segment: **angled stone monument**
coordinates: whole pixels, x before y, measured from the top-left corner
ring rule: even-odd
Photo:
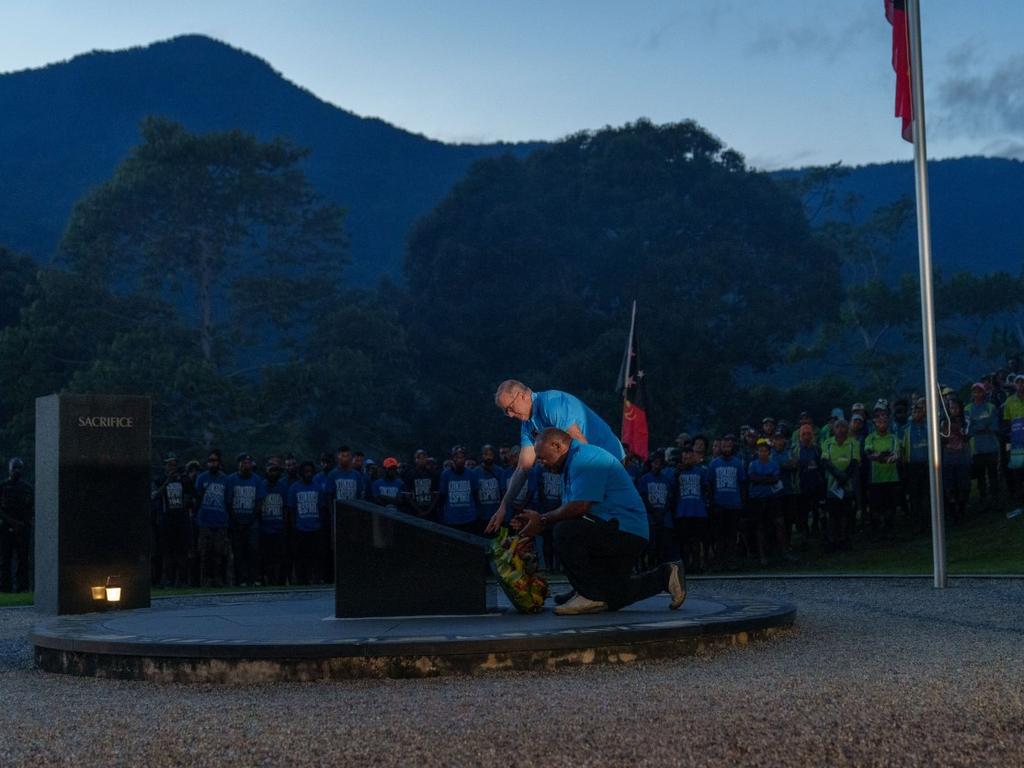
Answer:
[[[495,587],[487,583],[487,539],[462,532],[394,509],[359,501],[339,502],[335,506],[336,525],[335,570],[335,614],[338,618],[472,614],[488,613],[496,608]]]
[[[50,615],[86,613],[114,607],[93,588],[106,587],[108,580],[121,588],[118,607],[134,608],[150,606],[150,558],[152,534],[150,516],[151,401],[146,397],[102,395],[50,395],[36,400],[35,608]]]

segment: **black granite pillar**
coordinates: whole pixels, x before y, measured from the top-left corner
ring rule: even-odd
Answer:
[[[55,614],[77,614],[104,609],[106,605],[93,599],[90,587],[104,585],[108,577],[117,577],[122,587],[121,608],[147,607],[150,603],[150,559],[152,535],[150,511],[150,478],[151,440],[150,399],[143,397],[98,395],[51,395],[36,400],[36,423],[35,606],[39,611]]]
[[[495,607],[494,585],[488,586],[486,554],[489,540],[421,519],[406,513],[372,504],[356,502],[336,502],[335,592],[336,618],[487,613]]]

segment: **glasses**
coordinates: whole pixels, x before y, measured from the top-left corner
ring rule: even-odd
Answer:
[[[517,391],[507,405],[503,409],[505,415],[511,417],[515,415],[515,412],[513,407],[518,398],[524,393],[521,391]]]

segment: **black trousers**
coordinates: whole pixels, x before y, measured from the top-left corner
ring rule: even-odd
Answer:
[[[920,528],[927,527],[930,514],[930,492],[929,465],[920,461],[906,464],[904,476],[906,480],[906,489],[909,500],[910,515],[915,525]]]
[[[996,451],[989,453],[979,453],[974,455],[972,461],[973,473],[977,481],[979,494],[983,499],[998,492],[997,477],[998,471],[999,455]]]
[[[27,526],[17,531],[12,530],[7,524],[0,524],[0,591],[9,592],[16,590],[25,591],[30,590],[29,565],[31,542],[31,529]],[[16,568],[12,565],[15,558],[17,562]],[[15,570],[14,578],[12,582],[12,570]]]
[[[559,522],[554,528],[554,540],[555,550],[570,583],[577,593],[589,599],[606,602],[610,610],[615,610],[660,593],[667,588],[671,566],[664,564],[639,575],[632,575],[633,568],[648,545],[647,541],[635,535],[619,531],[614,525],[587,517]]]

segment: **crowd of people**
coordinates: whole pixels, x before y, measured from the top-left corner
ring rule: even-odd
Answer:
[[[795,560],[811,539],[818,538],[826,552],[848,549],[859,531],[870,541],[896,536],[898,529],[917,534],[929,527],[928,433],[924,398],[910,396],[834,409],[820,427],[806,411],[790,424],[770,417],[717,437],[681,434],[674,445],[642,457],[628,451],[624,463],[649,513],[650,543],[638,568],[681,558],[689,572],[730,570],[749,557],[760,562]],[[407,462],[390,456],[378,462],[346,447],[321,455],[318,465],[289,456],[269,456],[259,473],[250,454],[238,454],[231,470],[224,468],[220,451],[209,452],[204,472],[195,460],[180,470],[175,456],[167,456],[164,478],[155,485],[158,584],[315,584],[332,579],[331,501],[357,499],[385,505],[471,533],[482,534],[498,510],[521,457],[519,445],[483,445],[478,451],[457,445],[441,460],[420,449]],[[974,481],[982,503],[990,503],[1004,485],[1010,494],[1024,493],[1024,379],[1022,375],[1003,389],[995,379],[974,383],[966,406],[953,392],[943,392],[941,434],[945,504],[949,520],[955,523],[965,518]],[[525,508],[551,512],[561,505],[563,476],[534,462],[504,515],[507,520]],[[560,567],[547,530],[537,547],[549,569]]]
[[[689,573],[730,570],[747,558],[762,563],[793,560],[817,537],[826,552],[849,549],[858,533],[870,541],[893,537],[897,531],[924,532],[930,524],[928,434],[925,398],[912,396],[834,409],[821,427],[805,411],[791,424],[770,417],[716,437],[681,434],[673,445],[641,457],[626,449],[621,460],[647,509],[650,539],[636,566],[638,570],[681,559]],[[182,464],[170,453],[152,487],[154,544],[153,579],[157,586],[195,586],[315,584],[333,580],[332,525],[334,501],[364,500],[482,536],[527,509],[550,514],[563,504],[563,474],[537,461],[526,431],[539,400],[527,389],[531,399],[521,406],[511,394],[503,411],[524,421],[523,445],[454,446],[442,460],[420,449],[407,461],[388,456],[379,462],[345,446],[320,455],[318,463],[288,455],[268,455],[259,468],[250,453],[237,454],[229,467],[218,449],[208,452],[204,466],[194,459]],[[966,517],[974,483],[983,509],[1006,490],[1012,500],[1024,494],[1024,376],[994,374],[973,384],[966,405],[949,389],[941,394],[942,485],[948,519],[955,524]],[[0,590],[28,589],[29,545],[32,520],[32,489],[22,478],[23,462],[11,459],[8,479],[0,488]],[[538,533],[538,552],[548,569],[560,568],[551,530]]]

